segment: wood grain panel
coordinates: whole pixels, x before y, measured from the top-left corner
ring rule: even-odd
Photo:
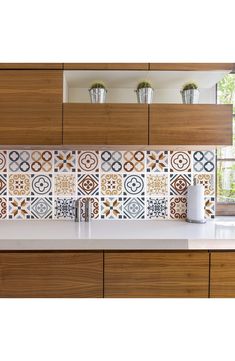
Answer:
[[[150,104],[150,133],[149,137],[151,145],[232,145],[232,105],[209,105],[203,104],[199,105],[177,104]]]
[[[227,298],[235,298],[235,252],[230,251],[226,252],[211,252],[211,266],[210,277],[211,275],[210,284],[210,297]]]
[[[102,297],[103,293],[103,256],[102,252],[0,252],[0,297]]]
[[[155,251],[147,252],[134,251],[128,252],[110,252],[106,251],[104,258],[104,293],[105,297],[208,297],[209,265],[209,256],[208,252],[156,252]]]
[[[145,104],[84,104],[66,103],[64,106],[64,119],[63,123],[64,139],[64,144],[83,144],[126,145],[135,145],[148,144],[148,106]]]
[[[33,69],[37,70],[42,69],[63,69],[63,64],[61,63],[0,63],[0,69]]]
[[[63,103],[63,72],[59,70],[58,71],[48,70],[0,70],[0,103],[12,102],[45,103]]]
[[[150,70],[169,71],[212,71],[227,70],[232,71],[233,69],[233,63],[150,63]]]
[[[14,103],[4,103],[0,102],[0,144],[3,145],[26,145],[41,144],[45,145],[62,144],[62,104],[50,103],[24,103],[20,102]]]
[[[67,70],[148,70],[149,64],[147,63],[64,63],[64,69]]]

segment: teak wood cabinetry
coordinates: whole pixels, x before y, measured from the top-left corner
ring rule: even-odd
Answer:
[[[230,251],[224,252],[219,251],[217,252],[211,252],[211,256],[210,287],[210,297],[216,297],[220,298],[225,297],[235,297],[235,252]]]
[[[186,298],[203,297],[235,297],[235,251],[123,251],[100,251],[0,251],[0,298],[7,297],[102,297],[110,298],[117,297],[181,297]]]
[[[144,104],[82,104],[66,103],[64,107],[63,136],[63,144],[72,144],[125,145],[141,145],[148,144],[148,105]]]
[[[0,70],[0,144],[15,144],[19,145],[36,144],[42,144],[46,145],[57,144],[62,144],[62,109],[63,85],[62,81],[63,77],[62,70]]]
[[[107,297],[208,297],[209,271],[209,256],[208,252],[182,252],[134,251],[128,252],[124,251],[116,252],[107,252],[104,253],[104,296]]]
[[[42,252],[0,252],[0,297],[94,297],[103,297],[103,253],[98,251],[94,252],[87,251],[71,252],[62,251]]]
[[[200,104],[201,105],[175,104],[151,104],[150,107],[149,130],[149,139],[150,145],[232,145],[232,135],[233,131],[232,126],[232,105],[215,105],[211,104],[206,105]]]

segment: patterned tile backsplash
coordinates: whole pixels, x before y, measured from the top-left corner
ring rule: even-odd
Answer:
[[[75,199],[80,198],[84,201],[87,196],[92,200],[92,219],[161,219],[182,219],[186,218],[187,202],[187,188],[195,180],[205,186],[205,213],[207,218],[214,218],[215,210],[215,150],[199,151],[163,151],[159,150],[137,151],[108,151],[42,150],[38,151],[18,150],[0,150],[0,219],[21,220],[53,219],[57,220],[74,219],[74,207]]]

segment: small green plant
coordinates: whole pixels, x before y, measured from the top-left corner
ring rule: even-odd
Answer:
[[[137,90],[144,88],[152,88],[151,84],[150,83],[146,81],[143,81],[139,83],[137,87]]]
[[[96,88],[102,89],[106,89],[105,85],[103,84],[105,83],[100,82],[96,82],[92,84],[90,88],[91,89],[98,89]]]
[[[198,86],[194,83],[188,83],[184,85],[182,89],[182,91],[189,90],[198,89]]]

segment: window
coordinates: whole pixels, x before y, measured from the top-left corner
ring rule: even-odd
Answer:
[[[217,151],[217,215],[235,215],[235,74],[228,74],[218,83],[217,88],[217,104],[233,104],[233,146],[221,148],[220,147]]]

